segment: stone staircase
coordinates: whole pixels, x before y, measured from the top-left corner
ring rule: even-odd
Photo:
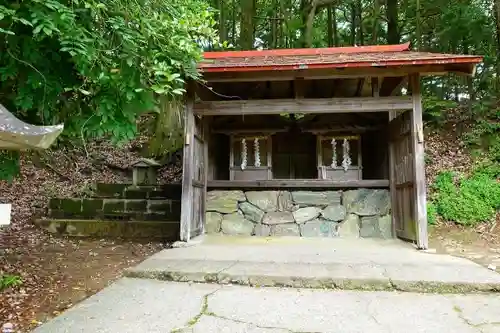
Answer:
[[[130,184],[101,184],[96,184],[96,194],[90,198],[54,198],[50,199],[46,218],[36,220],[36,224],[51,233],[79,237],[117,237],[130,238],[161,239],[170,241],[177,240],[179,234],[181,206],[180,202],[181,194],[181,184],[147,185],[134,186]]]

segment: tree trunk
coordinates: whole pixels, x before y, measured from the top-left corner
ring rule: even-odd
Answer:
[[[472,107],[475,100],[476,99],[475,92],[473,85],[473,79],[470,75],[466,77],[467,83],[467,87],[469,98],[468,108],[469,110],[469,114],[472,115]],[[470,50],[469,49],[469,44],[467,40],[467,37],[463,37],[463,42],[464,54],[469,54]]]
[[[373,19],[372,36],[371,43],[375,45],[376,43],[377,45],[377,40],[379,28],[380,8],[380,0],[374,0],[373,5]]]
[[[314,19],[317,12],[321,9],[327,6],[336,4],[338,0],[301,0],[301,15],[302,21],[301,38],[301,43],[303,47],[311,47],[312,45],[313,37]]]
[[[494,16],[496,27],[496,46],[497,50],[496,65],[496,88],[497,96],[500,92],[500,0],[494,0],[494,4],[493,8],[494,12]]]
[[[387,40],[388,44],[400,44],[400,34],[398,24],[398,0],[387,0],[386,12],[387,20]]]
[[[359,45],[364,45],[364,34],[363,29],[362,10],[362,4],[361,0],[357,0],[356,5],[356,18],[358,29],[358,38],[357,38]]]
[[[220,0],[218,1],[219,9],[219,38],[221,42],[225,42],[228,38],[226,26],[225,5],[224,0]]]
[[[272,12],[273,14],[271,18],[271,48],[273,49],[277,48],[277,38],[278,24],[279,10],[277,6],[276,0],[272,0]]]
[[[333,17],[332,5],[329,5],[327,8],[327,44],[330,48],[331,47],[334,45],[333,30]]]
[[[350,39],[351,45],[355,45],[356,43],[356,7],[354,3],[352,4],[351,5],[351,24]]]
[[[232,0],[232,19],[231,26],[232,44],[235,45],[236,45],[236,0]]]
[[[339,37],[338,33],[337,24],[337,16],[336,14],[337,10],[337,5],[333,5],[332,16],[333,31],[334,45],[335,47],[339,47],[340,45]]]
[[[251,50],[254,45],[254,24],[253,19],[255,15],[255,11],[254,0],[241,0],[241,9],[240,32],[240,47],[244,50]]]
[[[313,36],[314,20],[316,13],[317,6],[316,5],[316,1],[312,0],[312,4],[307,15],[306,27],[305,42],[305,47],[311,47],[313,42]]]
[[[420,10],[420,0],[416,0],[416,45],[416,50],[418,51],[422,50],[421,40],[422,40],[421,36],[421,32],[420,27],[421,29]]]

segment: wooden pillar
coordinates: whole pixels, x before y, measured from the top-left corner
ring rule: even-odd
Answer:
[[[194,198],[193,187],[193,174],[194,170],[193,166],[194,154],[194,144],[195,122],[193,109],[194,103],[194,87],[192,83],[188,83],[185,105],[184,126],[183,168],[182,179],[182,198],[181,207],[180,230],[180,241],[189,241],[191,232],[190,228],[193,217]]]
[[[207,221],[206,222],[207,200],[207,187],[209,175],[209,167],[210,163],[209,152],[210,136],[211,138],[210,131],[210,127],[211,117],[202,117],[203,129],[203,136],[204,142],[203,153],[204,175],[203,177],[204,181],[204,193],[202,196],[202,200],[201,204],[202,214],[201,218],[202,220],[202,229],[201,234],[204,234]]]
[[[413,110],[411,120],[411,129],[413,150],[414,156],[413,161],[414,193],[414,208],[417,236],[417,245],[419,249],[428,249],[428,232],[426,198],[426,184],[425,171],[424,148],[423,122],[422,119],[422,101],[420,85],[420,76],[416,74],[410,76],[410,83],[412,91]]]

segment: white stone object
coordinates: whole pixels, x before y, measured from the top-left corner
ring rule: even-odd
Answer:
[[[254,139],[254,143],[255,165],[256,167],[260,167],[261,165],[260,156],[260,152],[259,139],[257,138]]]
[[[10,225],[11,221],[11,204],[0,204],[0,226]]]
[[[247,149],[246,140],[244,137],[241,142],[242,146],[241,155],[241,169],[244,170],[246,169],[247,163]]]
[[[350,156],[350,152],[349,141],[346,139],[344,139],[343,146],[343,159],[342,164],[344,171],[347,171],[349,167],[352,163]]]
[[[337,144],[335,138],[333,138],[331,142],[332,148],[332,160],[331,167],[333,168],[337,168],[337,161],[336,146]]]

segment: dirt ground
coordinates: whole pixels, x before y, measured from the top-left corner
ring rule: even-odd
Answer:
[[[450,223],[430,227],[430,234],[429,247],[434,249],[439,253],[446,253],[452,255],[466,258],[491,269],[494,269],[500,273],[500,214],[497,214],[497,225],[485,224],[481,225],[474,229],[467,227],[463,227]]]
[[[47,320],[102,289],[120,277],[124,269],[135,265],[150,255],[164,248],[166,244],[156,243],[139,243],[127,241],[85,240],[56,239],[48,235],[40,234],[36,236],[43,241],[2,250],[3,254],[1,258],[5,273],[9,273],[9,267],[14,275],[21,271],[22,285],[4,290],[0,294],[0,325],[7,322],[14,324],[17,332],[27,332]]]
[[[33,229],[33,237],[39,241],[11,248],[4,248],[2,257],[3,267],[12,268],[12,273],[22,272],[23,285],[7,289],[0,293],[0,323],[10,322],[14,324],[18,332],[26,332],[102,289],[120,277],[124,270],[136,264],[152,254],[166,247],[168,244],[154,243],[140,243],[128,241],[86,240],[75,240],[64,238],[56,238]],[[430,246],[440,252],[465,257],[486,266],[491,265],[500,266],[500,230],[486,235],[480,230],[461,228],[448,223],[430,228]],[[21,270],[15,269],[22,266]]]

